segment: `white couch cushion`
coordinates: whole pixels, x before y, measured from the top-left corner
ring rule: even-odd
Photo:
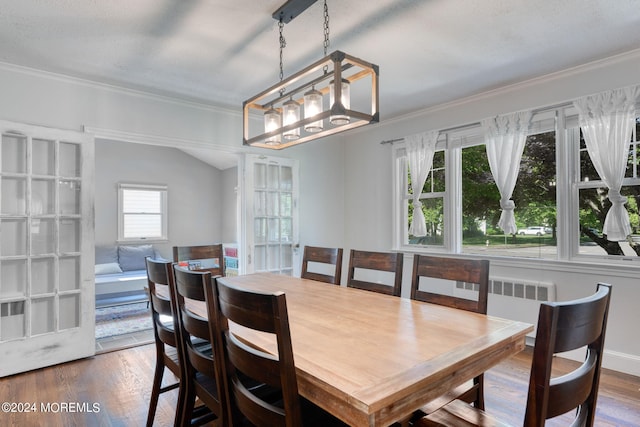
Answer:
[[[97,275],[112,274],[122,273],[122,270],[117,262],[116,262],[111,263],[95,264],[95,274]]]

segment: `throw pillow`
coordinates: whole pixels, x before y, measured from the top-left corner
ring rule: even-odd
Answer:
[[[116,245],[106,245],[102,246],[95,246],[95,264],[101,264],[118,263],[118,251]]]
[[[121,269],[119,264],[117,263],[105,263],[101,264],[96,264],[95,267],[95,274],[98,275],[111,274],[115,274],[122,273],[122,269]]]
[[[154,250],[152,245],[141,245],[139,246],[119,246],[118,250],[119,264],[123,271],[142,270],[146,270],[145,259],[148,256],[153,258],[155,255]]]

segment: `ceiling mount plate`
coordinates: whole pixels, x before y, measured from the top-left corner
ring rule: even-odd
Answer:
[[[284,23],[288,23],[300,14],[318,0],[289,0],[271,15],[275,20],[280,21]]]

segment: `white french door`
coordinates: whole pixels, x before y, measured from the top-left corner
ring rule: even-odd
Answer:
[[[261,155],[247,154],[244,159],[243,170],[244,184],[242,218],[243,233],[242,270],[247,273],[258,272],[270,272],[288,275],[293,275],[294,266],[299,265],[298,236],[298,161]]]
[[[94,182],[94,139],[86,134],[0,121],[0,359],[0,377],[92,355],[95,353],[94,280],[93,262],[94,256],[93,206]]]

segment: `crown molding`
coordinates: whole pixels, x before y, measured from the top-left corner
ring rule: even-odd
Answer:
[[[240,108],[236,109],[205,102],[207,101],[193,99],[172,94],[165,94],[139,89],[132,88],[96,81],[90,79],[67,75],[4,62],[0,62],[0,70],[51,80],[59,82],[103,90],[115,93],[169,103],[187,107],[200,109],[212,112],[227,114],[239,117],[242,117],[242,112]]]
[[[542,84],[568,78],[591,71],[596,70],[619,63],[631,60],[640,60],[640,49],[636,49],[631,51],[626,52],[590,62],[541,76],[518,82],[449,102],[418,110],[383,121],[385,125],[404,121],[420,117],[442,111],[463,106],[514,92],[519,91]],[[543,108],[546,106],[531,106],[537,109]]]
[[[135,143],[159,146],[183,149],[188,149],[209,150],[234,154],[246,152],[241,146],[229,146],[211,143],[203,141],[172,137],[136,133],[118,130],[84,126],[83,131],[92,135],[96,138],[125,142]]]

